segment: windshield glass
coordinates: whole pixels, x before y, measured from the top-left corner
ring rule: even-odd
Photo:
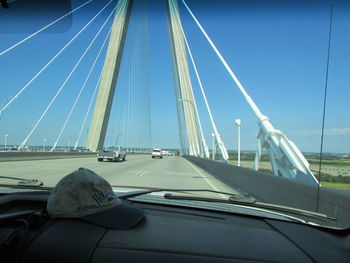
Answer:
[[[19,0],[0,6],[0,54],[1,76],[0,103],[0,168],[2,176],[24,179],[36,179],[53,188],[61,178],[80,167],[91,169],[115,186],[125,186],[142,188],[205,189],[231,193],[250,200],[326,214],[337,219],[336,225],[350,227],[350,111],[348,105],[350,97],[350,63],[350,1],[277,0],[259,1],[252,0],[214,1],[185,0],[149,1],[107,0],[61,0],[57,1]],[[229,198],[219,193],[202,192],[190,194],[204,197]],[[0,178],[0,184],[18,185],[18,179]],[[98,154],[99,150],[122,151],[115,155]]]
[[[113,146],[109,146],[104,149],[107,151],[119,151],[122,150],[118,147]]]

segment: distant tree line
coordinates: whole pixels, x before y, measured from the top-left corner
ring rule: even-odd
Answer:
[[[340,174],[336,176],[333,176],[329,174],[321,172],[320,181],[323,182],[340,183],[346,183],[350,184],[350,176],[344,176]],[[313,170],[314,175],[318,178],[319,178],[319,173],[314,171]]]

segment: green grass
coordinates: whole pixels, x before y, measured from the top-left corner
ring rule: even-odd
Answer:
[[[348,159],[338,158],[340,159],[326,160],[322,160],[322,164],[335,165],[350,165],[350,160]],[[319,163],[319,159],[307,158],[308,162],[311,163],[317,164]]]
[[[339,183],[323,182],[321,180],[321,185],[324,187],[332,188],[345,189],[350,189],[350,184],[343,183]]]

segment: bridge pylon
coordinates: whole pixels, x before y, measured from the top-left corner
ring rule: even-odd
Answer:
[[[182,31],[182,27],[177,0],[168,0],[167,9],[169,30],[170,32],[171,46],[173,61],[173,70],[175,91],[177,103],[176,102],[178,117],[178,121],[181,145],[182,148],[185,148],[184,143],[182,138],[184,137],[182,126],[183,126],[182,120],[184,119],[188,144],[188,155],[203,156],[204,154],[203,144],[200,140],[199,127],[199,121],[196,104],[192,88],[186,51],[186,47]]]
[[[89,130],[86,146],[90,150],[95,151],[103,148],[106,133],[115,90],[123,51],[124,44],[128,26],[132,5],[132,0],[119,0],[117,6],[110,36],[106,57],[100,82],[92,119]]]
[[[200,136],[200,126],[198,114],[191,83],[185,45],[177,0],[168,0],[167,8],[168,20],[171,41],[171,47],[173,58],[173,69],[175,85],[176,103],[178,114],[179,129],[181,146],[182,150],[188,149],[187,153],[196,156],[204,156],[205,148]],[[103,68],[102,74],[91,123],[89,130],[86,146],[90,150],[95,151],[103,148],[108,123],[116,85],[126,35],[132,6],[132,0],[119,0],[116,11],[111,33],[105,61]],[[183,132],[182,126],[185,126],[186,133]]]

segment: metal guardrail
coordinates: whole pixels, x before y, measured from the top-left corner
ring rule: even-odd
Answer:
[[[96,156],[96,152],[23,152],[20,151],[16,152],[0,152],[0,162],[9,161],[16,161],[35,160],[55,159],[70,158],[79,158]]]
[[[22,161],[37,160],[56,159],[75,158],[94,157],[96,156],[96,152],[41,152],[34,152],[14,151],[8,151],[4,152],[0,152],[0,162],[15,161]],[[137,152],[127,152],[127,155],[132,155],[149,154],[151,153]]]

